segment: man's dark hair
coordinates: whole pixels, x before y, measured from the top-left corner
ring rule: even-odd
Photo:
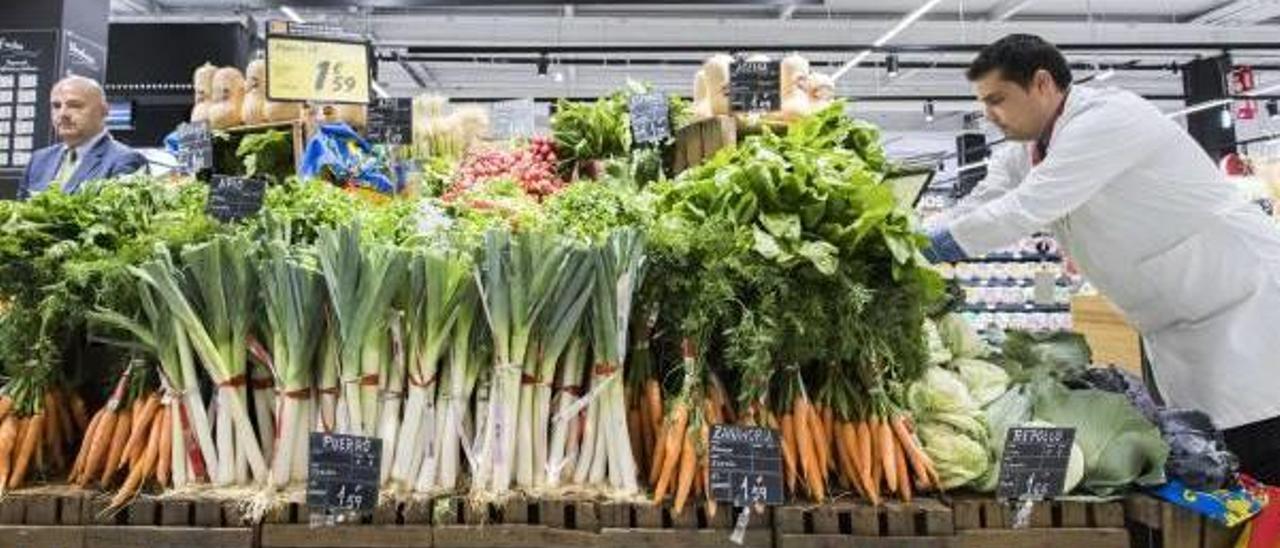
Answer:
[[[1026,34],[1011,34],[983,48],[977,57],[969,66],[967,76],[970,81],[975,81],[998,69],[1002,78],[1017,84],[1025,89],[1029,87],[1036,72],[1041,69],[1046,70],[1061,90],[1066,90],[1072,82],[1072,76],[1068,63],[1056,47],[1038,36]]]

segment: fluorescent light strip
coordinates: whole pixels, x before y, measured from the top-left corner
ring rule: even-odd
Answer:
[[[390,97],[390,95],[377,81],[371,83],[371,88],[379,98],[385,99]]]
[[[878,48],[883,46],[943,1],[941,0],[930,0],[903,18],[903,19],[896,25],[873,42],[873,47]],[[862,50],[854,58],[845,64],[832,76],[833,80],[837,81],[863,61],[871,54],[871,50]]]
[[[1011,7],[996,17],[995,20],[1001,22],[1005,21],[1023,10],[1036,0],[1023,0],[1023,1]]]
[[[292,21],[296,23],[303,24],[306,22],[294,9],[286,5],[283,5],[278,8],[282,13]]]

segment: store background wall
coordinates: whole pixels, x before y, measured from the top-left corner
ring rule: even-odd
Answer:
[[[164,136],[188,118],[193,104],[191,76],[195,68],[206,62],[219,66],[233,66],[244,69],[252,53],[254,35],[241,23],[181,24],[116,23],[111,25],[110,50],[111,57],[106,84],[112,100],[125,100],[134,102],[132,129],[112,132],[118,139],[136,147],[158,147]]]

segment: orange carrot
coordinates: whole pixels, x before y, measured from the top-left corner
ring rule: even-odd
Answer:
[[[686,438],[686,429],[689,411],[688,406],[685,402],[681,401],[676,403],[672,411],[671,424],[665,442],[665,456],[661,474],[659,476],[655,493],[655,503],[661,503],[663,497],[666,493],[666,489],[677,479],[676,474],[677,465],[681,464],[683,443],[682,438]]]
[[[933,484],[931,475],[929,471],[931,460],[918,445],[914,435],[908,430],[904,416],[900,415],[891,421],[891,427],[904,450],[906,458],[922,488],[926,489]]]
[[[663,470],[666,455],[665,450],[666,445],[665,441],[667,433],[667,428],[664,424],[657,434],[653,445],[653,452],[648,479],[650,487],[656,487],[660,475]]]
[[[13,456],[19,444],[18,427],[20,419],[10,414],[0,421],[0,492],[3,492],[11,467]]]
[[[65,447],[71,447],[75,445],[76,439],[75,425],[67,395],[61,390],[54,391],[54,399],[58,407],[58,411],[57,415],[59,423],[59,430],[62,435],[62,442]]]
[[[641,453],[643,460],[637,463],[639,471],[648,469],[650,464],[654,457],[654,434],[651,419],[650,421],[651,414],[648,409],[649,403],[649,399],[642,393],[639,399],[638,412],[639,440],[640,438]]]
[[[123,468],[125,464],[135,462],[144,449],[143,443],[149,432],[151,422],[155,419],[160,407],[160,400],[153,392],[133,415],[131,422],[131,429],[124,447],[124,457],[118,464],[118,468]]]
[[[802,397],[797,397],[793,405],[793,411],[799,458],[800,468],[803,473],[810,495],[817,501],[823,500],[824,491],[818,465],[818,458],[816,450],[817,442],[813,438],[813,432],[808,421],[810,411],[807,406],[807,401]]]
[[[856,473],[852,464],[852,460],[850,450],[846,439],[843,434],[842,423],[837,423],[832,425],[835,432],[834,438],[835,450],[834,455],[839,471],[839,476],[844,485],[843,488],[847,489],[854,487],[861,492],[863,491],[860,484],[856,480]]]
[[[910,485],[910,475],[906,460],[905,454],[901,444],[893,443],[895,454],[895,469],[897,472],[897,482],[901,497],[904,502],[911,502],[912,498],[912,493]]]
[[[877,429],[876,438],[879,444],[879,456],[881,460],[884,473],[884,478],[889,492],[897,492],[897,483],[898,478],[894,448],[897,444],[887,422],[882,418],[878,418],[872,427]]]
[[[808,412],[807,423],[806,423],[813,435],[812,440],[814,444],[815,454],[818,458],[818,477],[824,484],[827,470],[828,472],[829,453],[830,447],[829,440],[824,431],[821,419],[816,410],[811,403],[806,400],[805,404]]]
[[[130,407],[119,413],[116,426],[113,430],[112,435],[106,456],[106,461],[99,480],[100,484],[104,487],[108,487],[113,476],[123,455],[125,445],[132,428],[133,408]]]
[[[84,470],[88,455],[90,451],[91,443],[102,420],[107,411],[104,408],[95,413],[92,419],[85,430],[83,439],[70,475],[68,480],[73,484],[78,482],[80,476]]]
[[[43,432],[43,422],[45,416],[42,411],[27,419],[23,419],[24,423],[23,429],[24,433],[16,455],[14,466],[8,481],[8,489],[17,489],[25,479],[26,474],[32,458]]]
[[[676,492],[673,510],[674,514],[679,514],[688,498],[695,476],[696,456],[693,442],[688,435],[684,435],[679,461],[679,471],[676,478]]]
[[[626,420],[627,432],[633,454],[633,460],[637,463],[644,463],[644,458],[642,444],[640,440],[639,411],[637,407],[632,407],[626,411]]]
[[[14,403],[12,397],[6,394],[7,395],[0,396],[0,420],[8,416],[12,410]]]
[[[650,378],[645,382],[644,391],[641,397],[647,402],[648,410],[648,419],[652,432],[656,433],[661,430],[663,406],[661,394],[661,388],[659,382],[655,379]]]
[[[138,492],[144,479],[150,474],[158,459],[159,439],[161,434],[160,423],[156,422],[150,429],[145,449],[137,464],[132,467],[124,483],[110,503],[110,508],[120,508]]]
[[[119,419],[120,411],[104,410],[102,419],[95,431],[95,436],[90,442],[90,450],[86,459],[83,472],[77,484],[84,488],[102,469]]]
[[[782,415],[780,422],[780,427],[782,439],[781,441],[784,465],[784,474],[788,492],[794,493],[797,474],[797,464],[796,445],[793,416],[790,413]]]
[[[160,409],[158,418],[159,440],[159,450],[156,478],[162,488],[169,485],[169,477],[172,458],[172,430],[169,413],[166,405]]]
[[[64,447],[60,430],[60,416],[62,412],[52,391],[47,391],[44,398],[45,402],[42,439],[44,446],[48,448],[53,467],[58,470],[65,470],[66,462]]]

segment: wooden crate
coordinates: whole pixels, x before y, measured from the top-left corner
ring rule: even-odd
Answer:
[[[271,130],[277,130],[289,134],[292,146],[295,169],[300,171],[307,140],[310,136],[302,119],[297,121],[277,122],[231,127],[220,131],[236,136],[242,137],[249,134],[262,133]]]
[[[436,547],[517,547],[596,546],[600,526],[596,503],[592,501],[560,498],[526,498],[517,496],[500,503],[474,504],[462,497],[450,497],[437,502],[433,518],[433,536]]]
[[[1159,545],[1165,548],[1231,548],[1242,527],[1230,529],[1217,522],[1180,507],[1146,495],[1132,495],[1125,502],[1126,518],[1135,546]]]
[[[815,506],[783,506],[775,510],[776,547],[781,548],[812,548],[841,545],[916,548],[947,546],[955,532],[952,510],[937,500],[922,498],[909,503],[889,502],[877,507],[865,502],[840,502]]]
[[[722,504],[717,505],[713,515],[705,501],[691,503],[679,513],[674,512],[669,503],[661,506],[647,503],[602,503],[599,508],[601,525],[600,546],[657,547],[668,548],[697,547],[729,547],[738,546],[729,539],[743,508]],[[772,547],[773,539],[774,514],[772,508],[764,508],[760,514],[753,510],[749,519],[742,546]]]
[[[1117,529],[1125,527],[1124,505],[1119,502],[1089,502],[1065,500],[1034,502],[1026,528],[1034,529],[1083,528],[1110,528]],[[958,497],[951,501],[956,530],[960,531],[990,529],[1013,529],[1017,508],[1013,505],[987,497]]]
[[[699,121],[685,126],[676,131],[676,142],[673,161],[673,170],[677,174],[689,168],[698,166],[721,149],[736,145],[738,137],[738,126],[735,118],[728,116],[720,116]]]

